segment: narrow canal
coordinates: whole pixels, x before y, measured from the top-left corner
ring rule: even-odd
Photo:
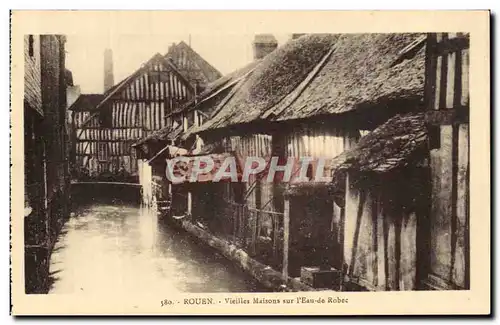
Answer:
[[[156,215],[135,206],[127,204],[94,203],[80,206],[64,226],[51,258],[50,270],[52,283],[50,293],[104,293],[108,292],[129,294],[134,293],[169,292],[247,292],[264,291],[255,280],[232,264],[217,252],[198,243],[193,238],[158,219]]]

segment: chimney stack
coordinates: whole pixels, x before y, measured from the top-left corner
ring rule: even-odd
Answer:
[[[259,34],[255,36],[253,44],[254,50],[254,60],[262,59],[263,58],[270,53],[276,49],[278,45],[278,43],[275,37],[271,34]]]
[[[113,62],[112,54],[112,50],[108,48],[104,50],[104,92],[105,92],[114,86]]]

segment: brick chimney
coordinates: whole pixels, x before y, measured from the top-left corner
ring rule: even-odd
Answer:
[[[267,55],[276,49],[278,45],[278,43],[275,37],[271,34],[259,34],[255,36],[253,44],[254,52],[254,59],[256,60],[264,58]]]
[[[104,92],[105,92],[113,86],[114,86],[113,62],[112,54],[112,50],[108,48],[104,50]]]

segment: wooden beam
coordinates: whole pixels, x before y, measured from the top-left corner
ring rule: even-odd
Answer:
[[[437,58],[433,54],[433,50],[437,41],[436,40],[436,34],[432,33],[427,35],[426,51],[425,64],[426,77],[424,83],[424,105],[427,110],[434,110],[435,92],[436,92]]]
[[[72,181],[71,184],[73,185],[92,184],[96,184],[115,185],[120,185],[133,186],[137,187],[141,186],[140,184],[136,183],[118,182],[114,182],[96,181],[87,181],[82,182],[80,181]]]
[[[468,123],[469,119],[469,106],[459,106],[452,109],[430,110],[426,112],[425,117],[426,122],[430,125],[457,124]]]
[[[191,191],[188,191],[187,196],[187,211],[188,215],[191,215],[192,213],[192,195]]]
[[[449,38],[445,37],[439,42],[435,46],[434,50],[436,55],[446,55],[450,53],[459,51],[470,48],[470,44],[469,37],[465,36],[457,36],[459,37]]]
[[[290,203],[288,198],[285,198],[284,204],[283,225],[283,261],[282,274],[285,279],[289,278],[288,277],[289,259],[288,259],[289,251],[289,247],[290,225]]]
[[[75,141],[78,142],[90,142],[94,143],[94,142],[98,143],[101,142],[105,143],[108,142],[112,143],[117,142],[125,142],[134,141],[140,139],[140,137],[138,138],[121,139],[107,140],[105,139],[101,140],[95,139],[97,140],[90,140],[80,139]]]
[[[360,189],[359,194],[359,198],[357,214],[355,230],[354,234],[351,255],[351,259],[348,271],[351,278],[354,273],[354,269],[356,260],[357,250],[359,242],[359,237],[362,220],[363,214],[363,210],[365,203],[367,194],[365,189]]]
[[[86,127],[82,129],[88,130],[86,129],[93,130],[109,130],[126,129],[144,129],[141,127],[115,127],[109,128],[91,127]]]

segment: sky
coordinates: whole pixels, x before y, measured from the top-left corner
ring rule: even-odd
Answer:
[[[68,35],[66,46],[66,67],[72,71],[74,84],[79,85],[83,94],[103,92],[103,73],[104,51],[107,47],[113,50],[114,81],[117,83],[139,68],[144,63],[157,53],[166,54],[170,45],[182,41],[187,43],[207,61],[223,74],[229,73],[245,65],[253,60],[253,54],[252,43],[254,34],[209,34],[197,35],[168,33],[161,35],[150,34],[144,35],[131,34],[109,35],[87,35],[89,34]],[[274,34],[278,41],[279,47],[290,38],[290,34]]]

